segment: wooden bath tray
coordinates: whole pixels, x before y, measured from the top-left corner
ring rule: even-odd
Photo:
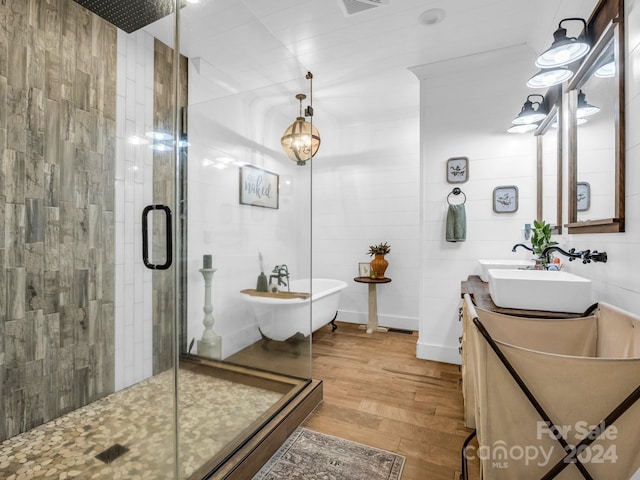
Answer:
[[[305,299],[309,298],[310,294],[309,293],[295,292],[279,292],[275,293],[267,292],[261,292],[254,289],[245,289],[240,292],[246,294],[253,296],[265,297],[287,299],[293,299],[297,298],[300,299]]]

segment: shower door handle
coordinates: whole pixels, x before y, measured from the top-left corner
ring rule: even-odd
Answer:
[[[172,262],[172,214],[171,210],[168,206],[160,204],[155,205],[149,205],[144,208],[142,214],[142,253],[144,265],[148,268],[154,270],[166,270],[171,266]],[[166,231],[166,261],[162,264],[154,264],[149,261],[148,228],[148,214],[154,210],[161,210],[165,212],[166,224],[165,233]]]

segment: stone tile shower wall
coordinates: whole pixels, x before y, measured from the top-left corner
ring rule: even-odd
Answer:
[[[116,88],[116,29],[70,0],[0,0],[0,246],[0,440],[15,435],[114,391],[114,180]]]
[[[174,339],[173,328],[175,305],[173,290],[175,283],[173,269],[178,261],[186,261],[186,252],[182,251],[174,255],[174,266],[171,270],[153,271],[153,289],[152,294],[153,316],[153,373],[157,374],[173,366]],[[173,49],[156,39],[154,45],[154,114],[153,119],[154,131],[173,134],[173,98],[171,94],[173,87]],[[167,205],[172,210],[175,226],[179,215],[175,207],[175,168],[171,151],[153,150],[153,202]],[[152,236],[153,259],[165,259],[165,225],[161,222],[154,222]],[[186,108],[188,101],[188,61],[186,57],[180,56],[179,105]],[[184,283],[178,286],[181,290],[180,298],[183,303],[187,297]],[[186,189],[186,176],[183,171],[181,188]],[[184,345],[182,331],[178,332]],[[180,311],[184,312],[184,306],[179,304]],[[182,246],[187,245],[183,238]],[[186,222],[186,214],[182,221]],[[184,313],[179,315],[184,319]],[[184,233],[177,232],[177,236]]]

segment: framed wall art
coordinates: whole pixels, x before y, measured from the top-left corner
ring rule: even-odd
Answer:
[[[577,182],[576,186],[577,190],[577,211],[585,211],[589,210],[590,206],[590,184],[587,182]]]
[[[250,165],[245,165],[240,167],[239,204],[256,206],[277,209],[279,208],[279,175]]]
[[[446,177],[448,183],[463,183],[467,181],[469,177],[469,161],[467,157],[452,157],[447,160],[446,167],[447,168]]]
[[[509,213],[517,211],[518,207],[518,190],[517,186],[508,185],[510,186],[499,186],[494,188],[493,193],[493,210],[497,213]]]
[[[370,277],[371,271],[371,267],[369,262],[362,262],[358,263],[358,272],[360,277]]]

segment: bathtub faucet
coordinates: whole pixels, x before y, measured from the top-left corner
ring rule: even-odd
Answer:
[[[597,262],[607,263],[607,252],[602,252],[587,250],[575,252],[575,248],[571,248],[568,252],[556,246],[551,246],[546,248],[545,248],[542,254],[543,256],[547,255],[550,251],[557,251],[566,256],[569,257],[569,261],[572,261],[576,259],[581,259],[584,264],[590,263],[592,261]]]
[[[287,286],[287,288],[290,292],[289,283],[289,274],[287,265],[276,265],[272,271],[273,275],[270,275],[269,280],[271,284],[273,278],[277,279],[278,286]]]
[[[521,243],[517,243],[519,244],[514,245],[512,249],[512,252],[516,252],[517,248],[520,247],[521,247],[533,253],[535,253],[533,248]]]

